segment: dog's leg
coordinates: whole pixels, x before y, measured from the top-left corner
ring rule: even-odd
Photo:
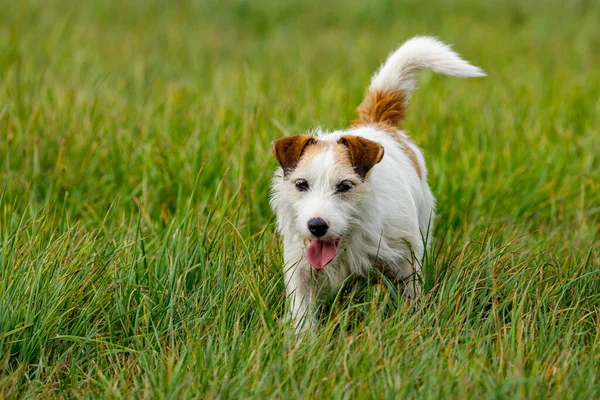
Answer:
[[[412,306],[414,300],[418,298],[422,291],[423,278],[422,271],[422,267],[424,260],[424,254],[426,247],[426,242],[415,241],[413,245],[409,246],[410,250],[410,258],[405,260],[406,269],[410,272],[403,278],[406,283],[403,292],[404,297]]]
[[[417,297],[418,297],[422,290],[422,286],[420,277],[418,272],[414,272],[412,275],[407,278],[403,279],[405,285],[403,291],[403,297],[407,300],[411,305]]]
[[[299,331],[315,325],[314,312],[311,308],[315,306],[315,297],[314,292],[311,287],[311,280],[310,269],[305,263],[301,262],[291,266],[284,273],[285,283],[287,295],[289,301],[290,313],[290,317],[294,324],[295,329]]]
[[[377,268],[385,277],[392,282],[403,286],[403,298],[410,304],[412,304],[414,300],[420,294],[422,289],[420,275],[408,261],[403,261],[400,266],[394,267],[391,265],[378,265]]]

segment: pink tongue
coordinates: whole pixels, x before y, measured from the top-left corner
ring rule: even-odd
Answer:
[[[307,250],[307,257],[310,264],[316,269],[320,270],[326,265],[335,257],[337,250],[337,243],[333,241],[310,240],[309,246]]]

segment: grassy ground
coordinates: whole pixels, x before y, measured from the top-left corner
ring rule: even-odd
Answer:
[[[600,6],[591,1],[426,2],[306,1],[300,4],[262,0],[217,2],[119,1],[0,1],[0,397],[173,397],[578,398],[600,398],[600,68]],[[268,207],[269,180],[275,164],[268,150],[272,138],[303,132],[318,124],[330,128],[347,126],[361,100],[371,73],[396,45],[415,34],[433,34],[450,43],[469,60],[488,71],[487,79],[466,81],[423,74],[405,126],[427,154],[432,187],[438,199],[437,241],[428,257],[426,269],[427,296],[413,309],[394,305],[394,291],[377,284],[339,294],[329,305],[320,330],[298,339],[282,321],[284,302],[280,249],[273,233],[273,217]]]

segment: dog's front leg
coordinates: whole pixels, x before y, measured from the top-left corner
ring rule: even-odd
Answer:
[[[289,301],[290,317],[294,324],[295,329],[299,331],[315,325],[315,314],[313,308],[315,305],[315,298],[314,291],[311,285],[311,271],[309,266],[304,261],[287,268],[284,274],[287,297]]]

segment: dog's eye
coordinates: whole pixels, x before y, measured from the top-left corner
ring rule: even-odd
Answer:
[[[344,181],[343,181],[336,186],[336,193],[342,193],[347,192],[352,189],[353,185],[350,181],[346,180]]]
[[[307,191],[309,188],[308,182],[306,180],[302,179],[299,179],[294,182],[294,183],[297,190],[303,192]]]

